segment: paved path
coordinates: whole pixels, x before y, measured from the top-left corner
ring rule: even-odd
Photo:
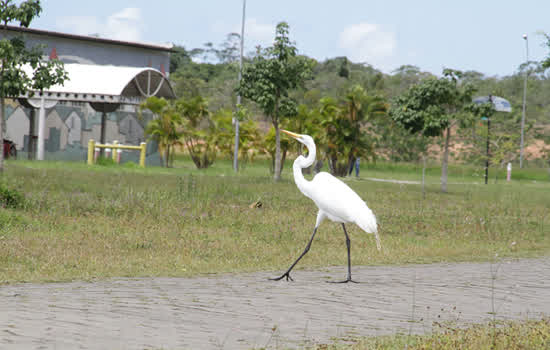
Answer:
[[[293,275],[295,282],[265,280],[272,274],[263,272],[258,273],[194,278],[164,278],[116,279],[103,281],[42,284],[24,284],[0,286],[0,349],[236,349],[297,347],[315,342],[328,342],[333,337],[344,337],[348,335],[377,335],[403,331],[423,332],[431,330],[433,322],[452,321],[460,323],[481,322],[491,317],[493,295],[498,318],[537,318],[550,313],[550,258],[507,261],[500,265],[492,288],[491,270],[498,266],[486,263],[439,264],[390,267],[354,267],[354,278],[365,283],[344,285],[324,283],[327,279],[344,277],[345,269],[340,267],[316,271],[296,271]]]

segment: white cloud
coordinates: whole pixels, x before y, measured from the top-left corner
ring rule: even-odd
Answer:
[[[385,71],[391,68],[388,60],[392,57],[396,48],[396,41],[394,33],[382,30],[379,25],[363,22],[346,27],[340,34],[339,41],[339,46],[345,50],[348,58],[354,62],[365,62],[377,68]]]
[[[255,46],[259,44],[263,46],[270,46],[274,40],[275,34],[275,25],[271,24],[266,24],[258,22],[258,20],[254,18],[245,20],[245,42],[249,42]],[[240,26],[238,32],[240,34]]]
[[[141,36],[141,31],[139,27],[141,19],[141,10],[138,8],[126,8],[118,12],[113,14],[107,18],[107,25],[106,30],[109,37],[113,39],[117,39],[133,41],[139,41]]]
[[[94,16],[72,16],[60,18],[57,22],[57,27],[64,31],[76,34],[85,35],[98,35],[103,38],[132,41],[141,41],[141,10],[138,8],[125,8],[109,16],[104,20]]]

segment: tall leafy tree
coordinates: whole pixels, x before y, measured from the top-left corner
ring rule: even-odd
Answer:
[[[442,161],[441,190],[446,193],[447,191],[449,149],[451,137],[451,130],[455,125],[464,126],[471,122],[470,108],[473,94],[475,90],[471,84],[467,83],[461,84],[462,72],[456,70],[444,69],[442,78],[429,78],[410,88],[403,94],[396,98],[390,111],[392,119],[401,124],[410,132],[414,134],[419,133],[427,137],[444,136],[444,147]]]
[[[279,126],[281,116],[292,116],[296,114],[296,103],[288,96],[291,90],[303,85],[306,79],[310,76],[312,65],[311,60],[297,55],[297,49],[289,38],[289,26],[285,21],[277,24],[274,45],[263,50],[259,49],[258,53],[253,59],[251,63],[245,65],[241,81],[238,90],[242,96],[253,101],[261,108],[265,115],[270,117],[275,130],[275,138],[276,144],[275,159],[274,180],[278,181],[281,176],[281,155]]]
[[[24,38],[17,35],[9,39],[4,36],[0,41],[0,172],[3,171],[4,164],[3,140],[6,127],[5,102],[5,97],[16,97],[30,90],[42,90],[54,85],[63,83],[67,76],[61,61],[55,60],[43,60],[41,46],[26,48]],[[42,9],[39,0],[30,0],[19,2],[9,0],[0,0],[0,30],[7,34],[7,25],[17,21],[21,27],[28,27],[33,19],[41,13]],[[31,77],[25,71],[24,66],[30,66],[32,71]]]

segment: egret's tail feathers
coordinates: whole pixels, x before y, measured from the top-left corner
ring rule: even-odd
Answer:
[[[381,248],[381,243],[380,238],[378,232],[376,218],[370,211],[369,215],[362,215],[356,223],[359,227],[368,233],[373,233],[375,237],[377,248],[380,252]]]

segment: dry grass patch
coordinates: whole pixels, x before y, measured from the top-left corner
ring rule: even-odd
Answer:
[[[471,349],[484,350],[500,350],[517,349],[534,350],[550,348],[550,318],[540,320],[516,321],[510,321],[476,325],[466,328],[458,328],[440,325],[431,335],[400,335],[355,339],[349,339],[346,344],[339,343],[328,345],[324,344],[315,346],[314,350],[400,350],[404,349],[415,350],[467,350]]]

